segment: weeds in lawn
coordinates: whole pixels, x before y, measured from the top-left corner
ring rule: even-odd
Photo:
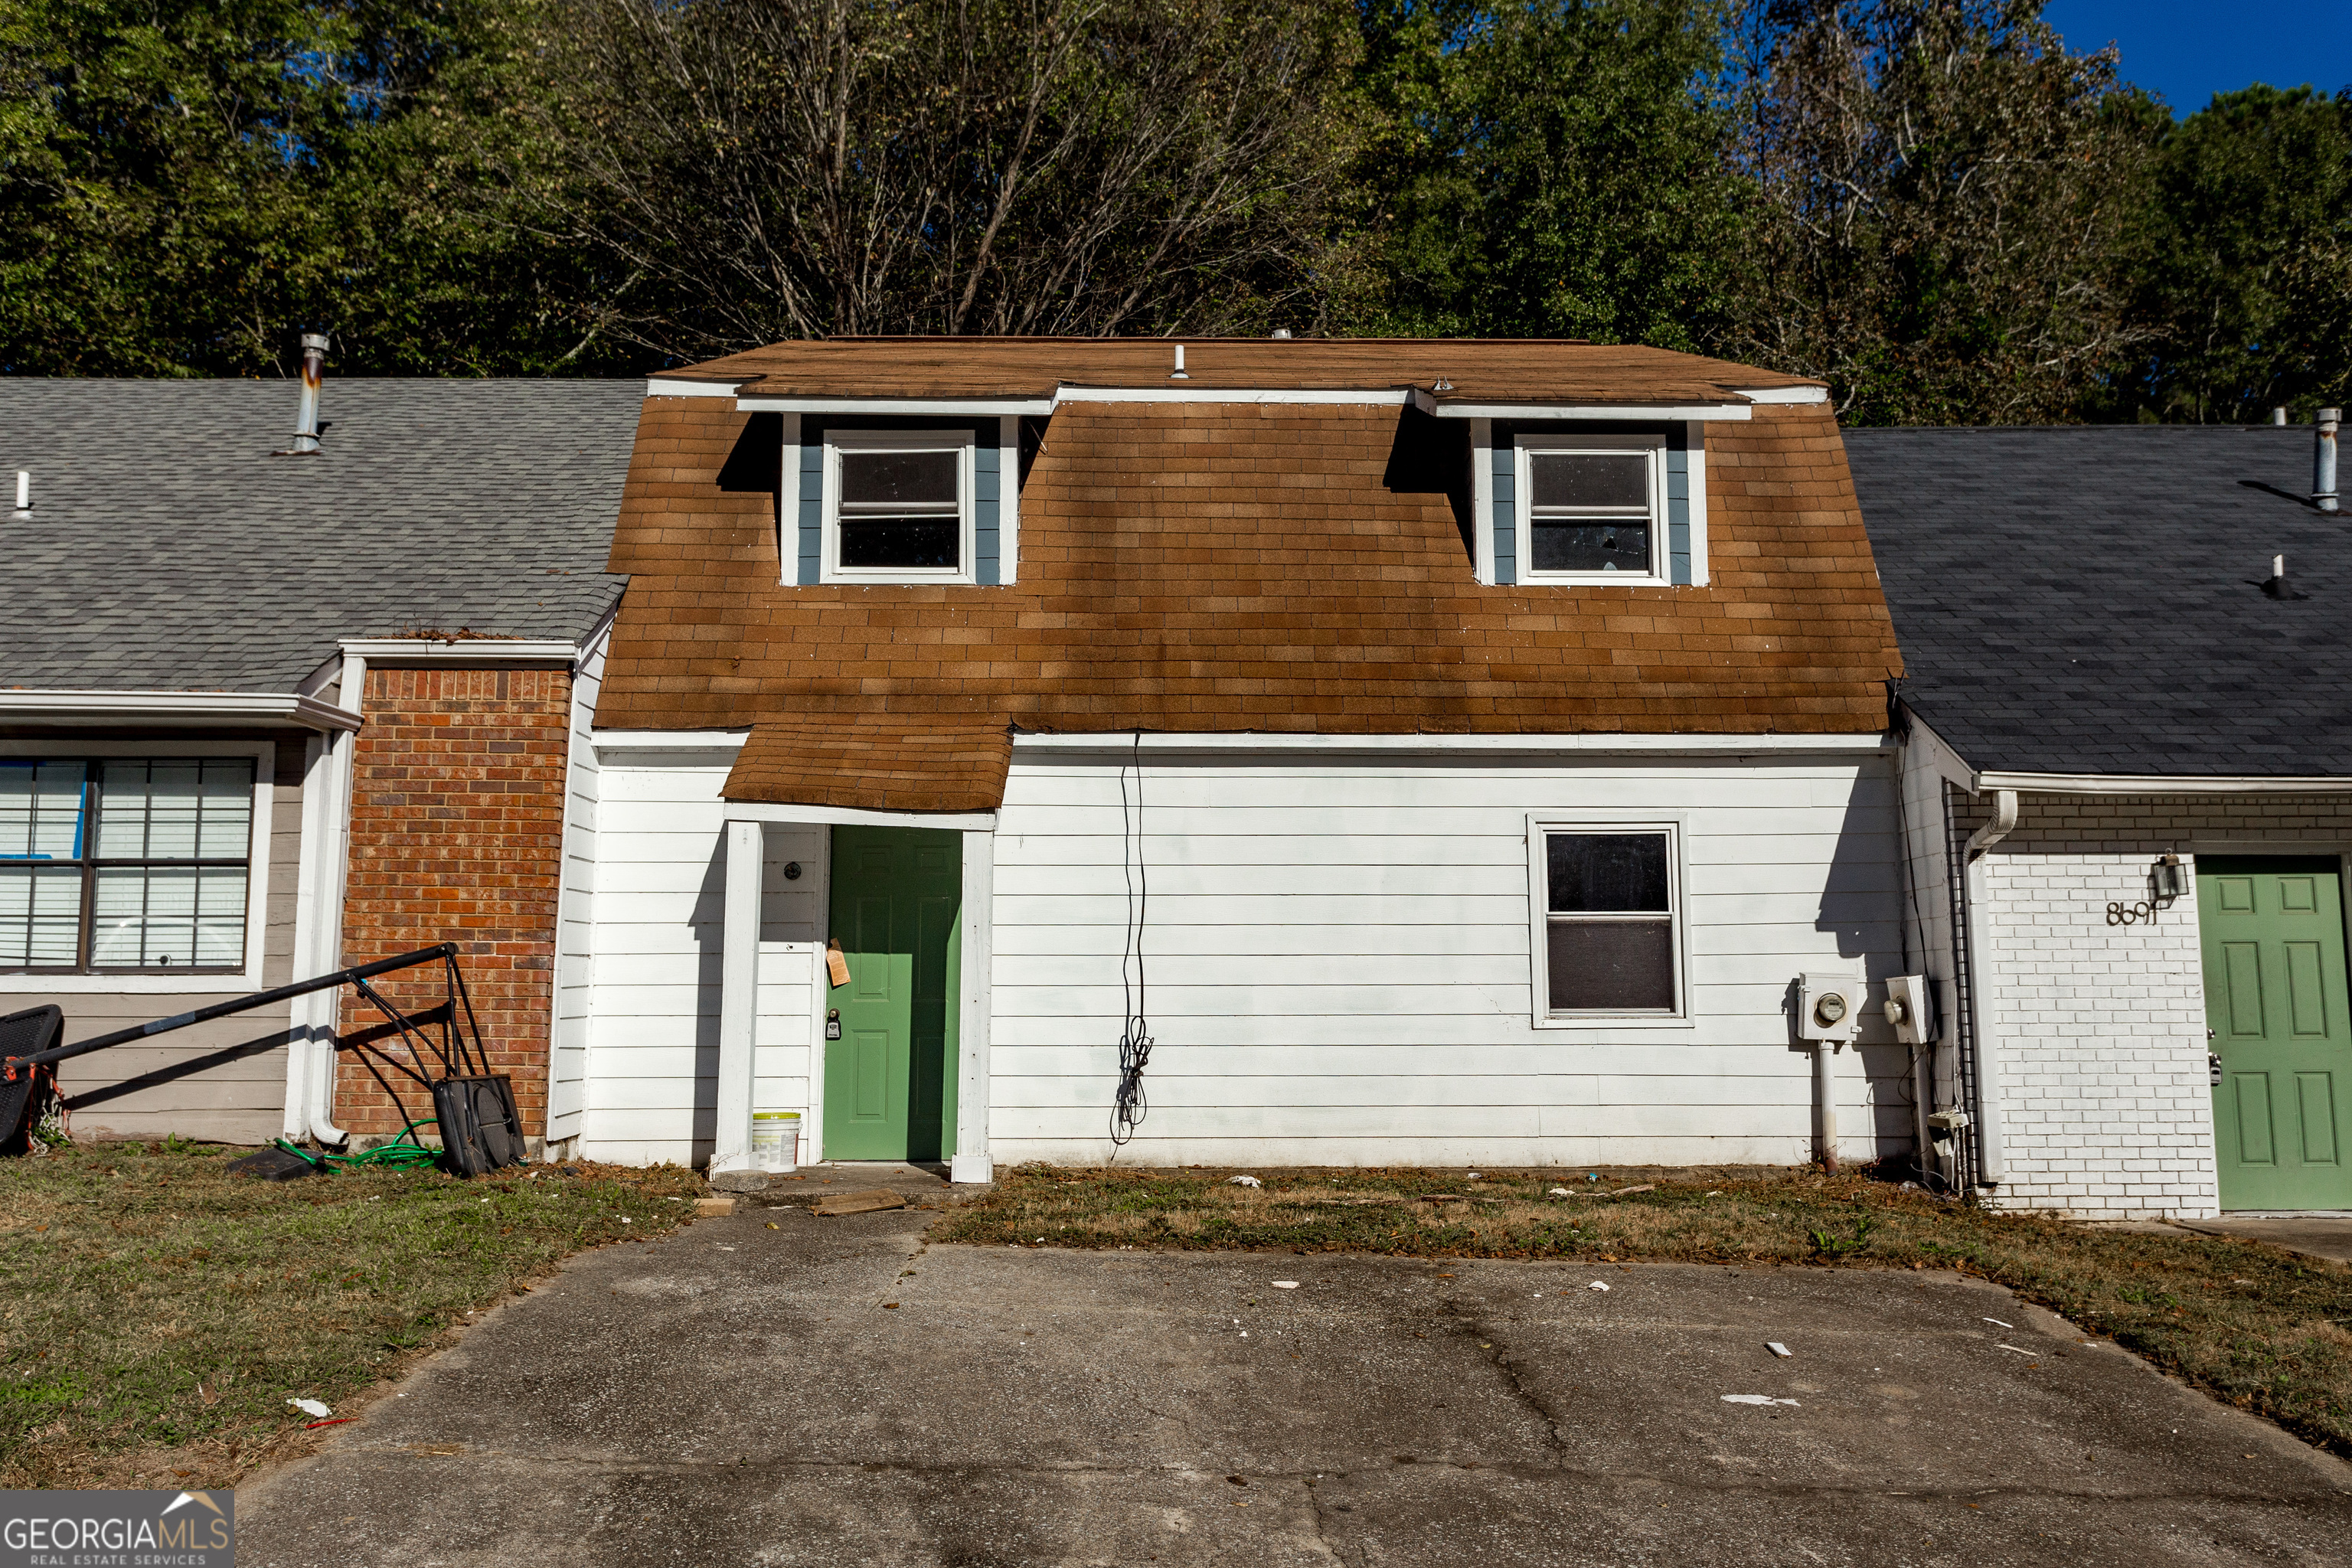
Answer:
[[[2138,1352],[2222,1398],[2340,1452],[2352,1451],[2352,1270],[2248,1242],[2181,1231],[2155,1235],[2088,1228],[2051,1215],[1989,1211],[1864,1178],[1803,1172],[1625,1173],[1640,1193],[1555,1172],[1435,1173],[1408,1169],[1254,1171],[1262,1187],[1227,1185],[1227,1171],[1026,1167],[1002,1172],[994,1193],[953,1211],[932,1228],[933,1239],[998,1245],[1152,1247],[1242,1247],[1435,1257],[1539,1258],[1952,1269],[1992,1280]]]
[[[219,1148],[171,1140],[161,1145],[85,1145],[0,1165],[0,1485],[16,1488],[103,1485],[225,1485],[288,1445],[305,1419],[285,1403],[298,1394],[342,1405],[571,1253],[611,1241],[652,1238],[685,1221],[703,1184],[688,1171],[533,1166],[468,1183],[432,1172],[349,1172],[276,1184],[228,1174]]]

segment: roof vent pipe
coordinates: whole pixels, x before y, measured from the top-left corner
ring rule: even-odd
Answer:
[[[2270,423],[2275,426],[2284,426],[2289,424],[2289,412],[2286,407],[2281,406],[2273,408]]]
[[[18,470],[16,474],[16,510],[19,514],[29,512],[31,508],[30,489],[30,473],[26,470]]]
[[[1174,367],[1170,379],[1190,379],[1185,367],[1185,348],[1182,343],[1174,344]]]
[[[1293,337],[1289,328],[1276,328],[1271,333],[1272,339],[1279,341],[1288,341]]]
[[[2321,512],[2335,513],[2339,510],[2337,489],[2337,438],[2341,409],[2330,407],[2318,409],[2315,422],[2315,437],[2313,502]]]
[[[304,333],[301,338],[302,354],[300,374],[301,384],[297,427],[291,447],[277,455],[315,455],[320,451],[319,428],[319,407],[325,353],[329,340],[322,334]]]

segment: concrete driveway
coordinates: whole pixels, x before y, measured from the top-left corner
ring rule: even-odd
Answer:
[[[1836,1564],[2341,1563],[2352,1558],[2352,1468],[2177,1385],[1997,1289],[1947,1275],[1391,1260],[1336,1255],[1184,1254],[924,1247],[920,1212],[818,1219],[799,1209],[757,1210],[581,1258],[555,1281],[498,1311],[308,1460],[239,1493],[240,1562],[250,1565],[797,1564]]]

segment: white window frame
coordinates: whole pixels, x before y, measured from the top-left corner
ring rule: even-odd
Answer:
[[[976,469],[974,432],[969,428],[959,429],[888,431],[844,429],[825,430],[822,493],[822,548],[819,580],[825,583],[970,584],[976,583]],[[840,563],[841,455],[845,451],[956,451],[959,455],[959,564],[956,569],[845,568]]]
[[[268,742],[99,742],[77,744],[66,740],[47,739],[37,742],[0,740],[0,756],[14,761],[42,759],[252,758],[256,765],[251,812],[245,963],[242,971],[183,971],[176,973],[113,972],[96,973],[42,971],[0,972],[0,995],[51,994],[215,994],[260,990],[268,941],[272,805],[276,766],[276,744]]]
[[[1571,813],[1530,813],[1527,831],[1529,903],[1530,1020],[1537,1029],[1603,1027],[1613,1030],[1645,1027],[1686,1029],[1692,1026],[1690,923],[1686,902],[1685,825],[1681,816],[1627,815],[1589,810]],[[1554,834],[1619,835],[1656,832],[1667,837],[1668,909],[1675,966],[1675,1006],[1668,1010],[1583,1010],[1554,1012],[1549,1005],[1548,838]]]
[[[1671,542],[1664,457],[1667,440],[1664,433],[1606,435],[1549,433],[1515,436],[1515,498],[1513,505],[1518,583],[1528,584],[1671,585]],[[1538,572],[1532,567],[1534,521],[1532,458],[1544,454],[1568,453],[1642,456],[1646,461],[1652,569],[1646,574],[1625,572]]]

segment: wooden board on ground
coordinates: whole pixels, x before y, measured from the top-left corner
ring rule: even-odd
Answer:
[[[814,1214],[819,1216],[834,1216],[895,1209],[907,1206],[908,1200],[900,1194],[887,1189],[870,1189],[827,1195],[814,1206]]]

